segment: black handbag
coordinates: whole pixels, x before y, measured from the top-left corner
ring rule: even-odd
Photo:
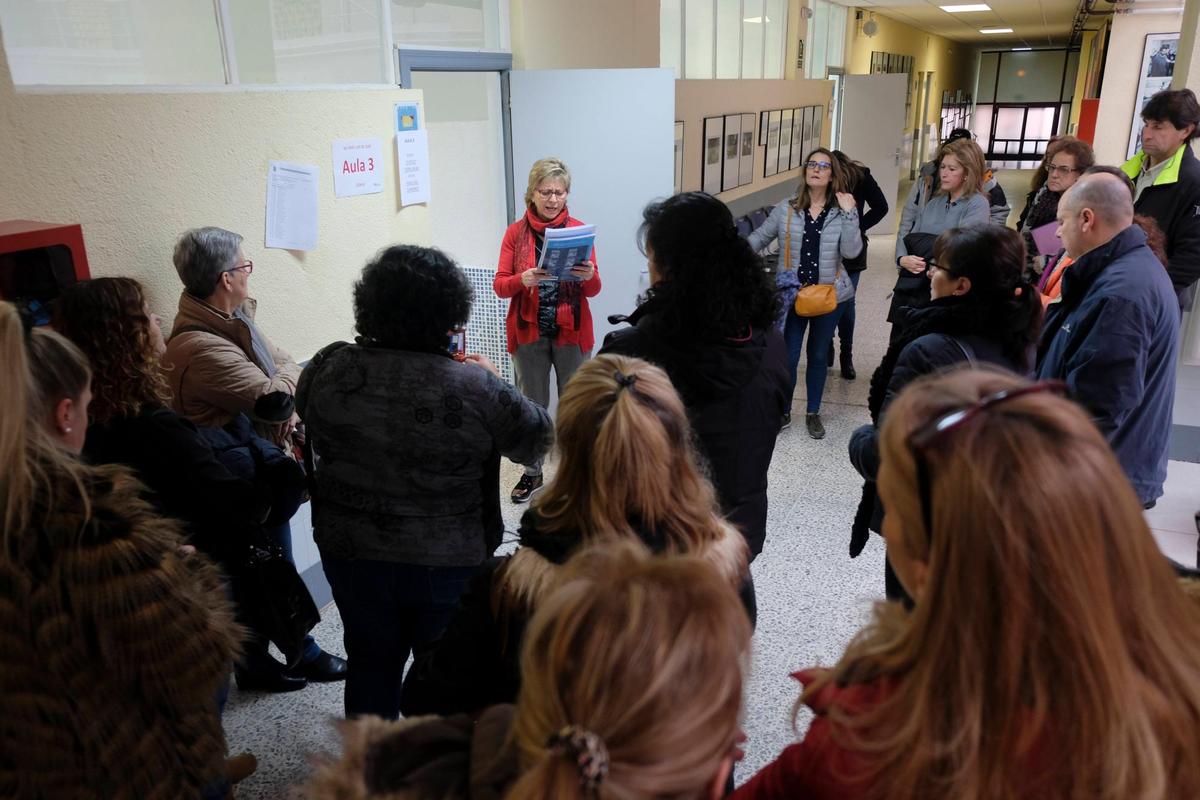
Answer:
[[[320,621],[320,614],[312,597],[295,567],[286,557],[281,546],[268,541],[261,533],[254,537],[244,561],[233,576],[232,584],[239,620],[253,631],[276,645],[290,668],[298,664],[302,656],[306,636]]]

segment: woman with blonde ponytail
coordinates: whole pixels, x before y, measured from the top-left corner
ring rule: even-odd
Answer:
[[[321,769],[307,795],[314,800],[365,800],[369,798],[555,800],[662,798],[705,800],[721,798],[738,749],[745,663],[750,647],[750,625],[726,579],[701,557],[654,557],[634,541],[618,541],[583,550],[562,569],[529,625],[521,656],[524,681],[516,705],[493,705],[476,717],[420,718],[391,723],[369,719],[347,724],[342,759]]]
[[[223,795],[224,742],[215,697],[231,666],[236,639],[231,610],[212,566],[199,555],[182,553],[178,524],[155,516],[140,496],[144,490],[123,467],[90,468],[77,460],[87,426],[91,376],[85,357],[67,339],[50,331],[30,329],[12,304],[0,302],[0,359],[5,365],[5,379],[0,382],[0,516],[4,524],[0,553],[0,629],[5,635],[0,667],[0,797],[190,797]]]
[[[419,655],[405,682],[400,709],[407,716],[423,713],[455,713],[514,700],[521,682],[518,655],[525,626],[565,561],[586,543],[626,539],[643,542],[655,552],[696,555],[712,564],[731,586],[744,591],[748,580],[746,540],[720,514],[712,487],[697,463],[686,409],[664,371],[640,359],[603,354],[581,365],[560,399],[556,423],[557,473],[521,519],[520,546],[512,557],[488,561],[463,596],[457,614],[433,650]],[[752,594],[742,591],[748,610],[752,612]]]

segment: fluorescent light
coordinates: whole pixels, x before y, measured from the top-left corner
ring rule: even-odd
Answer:
[[[1033,49],[1030,47],[1018,47],[1010,49],[1014,52],[1023,51],[1030,51]]]
[[[742,21],[746,23],[759,24],[763,23],[764,18],[760,16],[756,17],[744,18]],[[765,22],[769,23],[771,19],[766,18]]]
[[[990,28],[986,29],[980,29],[980,33],[985,34],[1001,34],[1012,33],[1014,29],[1008,28]]]
[[[982,4],[971,4],[947,5],[939,6],[942,10],[948,13],[980,12],[991,10],[990,5]]]

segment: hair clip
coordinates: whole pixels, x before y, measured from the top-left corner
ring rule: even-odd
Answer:
[[[624,375],[619,369],[613,372],[613,379],[618,383],[618,390],[625,388],[629,388],[633,387],[637,379],[637,374]]]
[[[585,792],[593,792],[597,790],[607,774],[609,766],[609,755],[603,739],[598,735],[576,725],[567,725],[548,737],[546,746],[549,751],[560,750],[573,757],[579,774],[580,786]]]

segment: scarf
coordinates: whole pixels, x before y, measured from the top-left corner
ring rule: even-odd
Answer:
[[[1062,193],[1050,191],[1047,187],[1043,186],[1038,192],[1026,217],[1024,225],[1024,231],[1030,231],[1056,220],[1058,204]]]
[[[544,238],[547,228],[565,228],[570,214],[565,206],[553,220],[544,220],[537,215],[533,208],[528,208],[524,218],[525,223],[518,237],[514,257],[514,275],[537,267],[537,243]],[[554,287],[553,302],[557,305],[553,323],[560,328],[579,329],[582,292],[582,281],[561,281]],[[521,302],[518,308],[518,325],[539,328],[539,312],[540,302]],[[540,285],[535,296],[540,300],[542,290]]]

